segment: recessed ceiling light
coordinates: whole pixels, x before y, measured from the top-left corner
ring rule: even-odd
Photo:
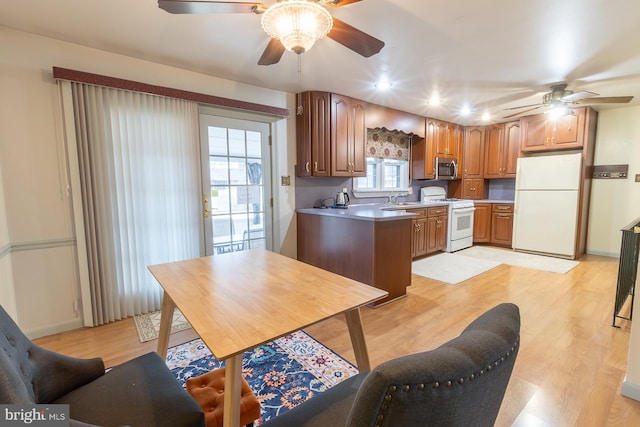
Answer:
[[[384,79],[379,81],[375,84],[376,89],[381,90],[387,90],[391,88],[392,87],[392,83],[389,81]]]
[[[433,106],[437,106],[441,105],[441,100],[437,94],[433,94],[429,101],[429,105]]]
[[[487,121],[491,120],[491,116],[489,112],[485,112],[484,114],[483,112],[482,119],[483,121]]]
[[[465,116],[467,116],[471,114],[471,110],[470,107],[465,105],[460,110],[460,115]]]

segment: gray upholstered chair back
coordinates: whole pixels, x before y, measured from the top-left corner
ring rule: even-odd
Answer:
[[[406,427],[411,426],[492,426],[495,421],[509,381],[519,347],[520,319],[518,307],[512,304],[502,304],[490,310],[478,318],[463,331],[460,336],[434,350],[398,358],[379,365],[366,376],[357,393],[346,424],[352,426]]]
[[[24,404],[49,403],[71,390],[85,383],[88,377],[95,378],[104,374],[104,363],[99,359],[79,360],[46,350],[34,344],[25,336],[5,310],[0,305],[0,345],[2,349],[0,353],[0,403],[13,404]]]

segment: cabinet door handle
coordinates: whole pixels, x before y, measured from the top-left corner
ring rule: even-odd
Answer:
[[[310,172],[310,162],[306,162],[305,167],[306,172]]]
[[[314,171],[317,172],[318,170],[318,163],[316,160],[314,163]]]

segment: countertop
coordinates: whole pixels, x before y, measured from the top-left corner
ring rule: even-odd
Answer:
[[[446,206],[446,203],[430,202],[431,203],[413,202],[394,204],[379,203],[373,204],[352,204],[345,209],[327,208],[313,208],[297,209],[296,212],[300,213],[318,215],[373,221],[385,221],[412,218],[415,217],[415,213],[406,212],[406,209],[413,209],[427,207]]]

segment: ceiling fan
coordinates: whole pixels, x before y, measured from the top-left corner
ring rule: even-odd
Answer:
[[[285,50],[290,50],[298,54],[307,51],[317,39],[327,36],[355,52],[365,57],[369,57],[379,52],[386,45],[382,41],[357,29],[330,15],[327,8],[339,8],[362,0],[281,0],[271,6],[260,3],[248,2],[192,0],[158,0],[158,6],[169,13],[180,14],[236,13],[253,13],[263,15],[262,20],[263,29],[270,35],[271,39],[258,62],[259,65],[271,65],[279,62]],[[301,21],[305,21],[311,14],[322,24],[317,33],[311,34],[294,23],[288,27],[296,27],[288,34],[279,33],[279,20],[299,17]]]
[[[503,118],[509,118],[529,112],[537,109],[543,107],[550,109],[558,107],[562,107],[567,108],[572,105],[610,104],[611,103],[629,103],[633,98],[633,96],[599,97],[597,93],[586,91],[575,92],[571,90],[566,90],[567,84],[555,84],[551,86],[551,91],[543,95],[542,102],[538,104],[533,104],[507,108],[504,110],[514,110],[524,108],[529,108],[507,116]]]

